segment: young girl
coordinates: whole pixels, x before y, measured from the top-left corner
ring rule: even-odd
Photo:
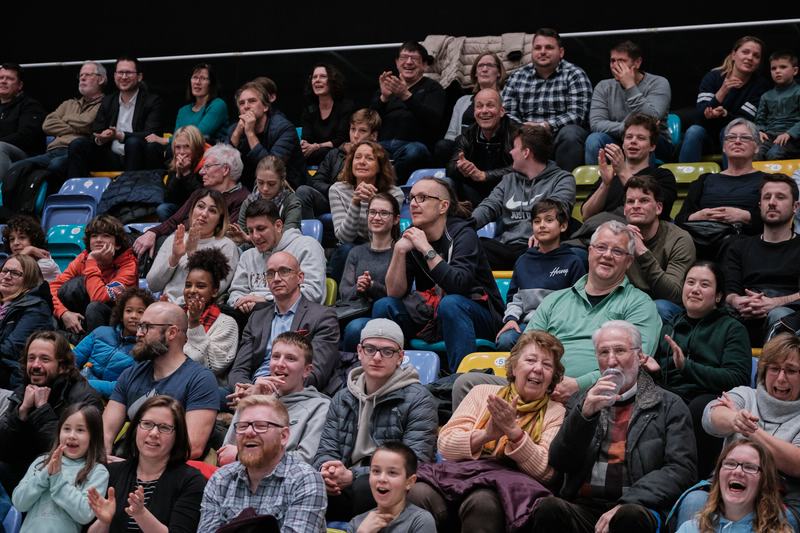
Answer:
[[[343,350],[354,352],[360,339],[360,332],[369,319],[372,303],[376,300],[386,296],[386,289],[384,281],[392,255],[393,245],[400,237],[399,222],[399,203],[390,193],[379,192],[369,201],[367,214],[370,242],[354,247],[348,255],[339,290],[339,300],[336,305],[338,314],[342,319],[348,316],[366,315],[367,318],[356,318],[350,321],[345,328],[343,338]],[[364,313],[358,313],[359,309]]]
[[[679,529],[677,533],[753,532],[760,533],[790,533],[792,529],[787,522],[783,510],[784,506],[780,494],[780,481],[774,461],[768,450],[757,442],[747,439],[742,439],[730,443],[720,454],[714,474],[714,479],[706,505],[693,521],[687,521]]]
[[[83,404],[75,404],[66,409],[59,420],[58,439],[50,453],[43,456],[32,463],[22,480],[13,492],[12,503],[18,510],[27,514],[20,532],[44,533],[49,532],[57,533],[78,532],[95,517],[88,502],[88,492],[91,487],[105,494],[109,477],[106,467],[101,414],[96,407]]]
[[[142,289],[137,287],[127,289],[118,299],[112,311],[110,326],[102,326],[94,330],[77,345],[74,350],[77,365],[90,384],[94,388],[106,399],[110,397],[119,376],[123,371],[134,363],[130,353],[136,342],[136,337],[139,320],[145,309],[154,301],[150,293]]]

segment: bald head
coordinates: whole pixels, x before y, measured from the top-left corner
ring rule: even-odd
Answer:
[[[271,255],[267,263],[268,269],[271,264],[278,265],[288,266],[288,267],[299,271],[300,269],[299,263],[295,257],[289,253],[285,252],[277,252]]]
[[[474,115],[476,122],[487,138],[491,137],[498,128],[501,120],[505,113],[500,94],[495,88],[486,88],[479,91],[474,98]]]
[[[291,305],[300,295],[300,287],[304,279],[304,275],[296,258],[291,254],[284,252],[276,252],[270,256],[267,262],[267,281],[276,303],[281,311],[285,312],[284,305]]]
[[[159,302],[152,303],[145,312],[151,315],[155,319],[150,321],[151,323],[174,324],[182,333],[186,333],[188,326],[188,320],[185,311],[179,306],[170,302]]]

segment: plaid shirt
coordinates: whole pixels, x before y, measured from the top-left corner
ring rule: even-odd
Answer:
[[[521,67],[510,76],[502,92],[504,109],[510,118],[520,123],[545,121],[549,123],[554,134],[561,128],[571,124],[582,125],[586,123],[591,100],[592,88],[589,78],[581,68],[563,59],[553,74],[546,79],[539,77],[532,64]]]
[[[222,467],[213,474],[206,485],[201,506],[201,515],[198,532],[204,533],[213,532],[233,519],[248,507],[252,507],[258,515],[272,515],[278,520],[282,533],[299,533],[324,532],[327,498],[321,474],[291,453],[285,453],[272,473],[262,479],[255,493],[251,493],[249,479],[246,468],[238,461]]]

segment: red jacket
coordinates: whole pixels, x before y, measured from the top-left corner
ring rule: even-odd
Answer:
[[[97,301],[105,303],[113,302],[124,290],[130,287],[138,286],[138,274],[137,261],[131,249],[127,249],[116,257],[110,266],[101,269],[94,259],[89,258],[89,251],[84,251],[75,258],[64,271],[50,284],[50,288],[54,306],[54,314],[59,319],[68,310],[58,298],[58,291],[64,283],[75,277],[83,275],[87,292],[91,301]]]

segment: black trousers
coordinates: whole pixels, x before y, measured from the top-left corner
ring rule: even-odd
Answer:
[[[537,532],[584,533],[594,533],[597,521],[603,514],[612,508],[615,504],[600,504],[596,502],[585,500],[578,500],[572,503],[554,496],[541,499],[534,512],[530,531]],[[643,533],[656,531],[658,523],[654,515],[645,507],[635,504],[624,504],[617,511],[609,523],[609,533],[629,533],[634,532]]]

